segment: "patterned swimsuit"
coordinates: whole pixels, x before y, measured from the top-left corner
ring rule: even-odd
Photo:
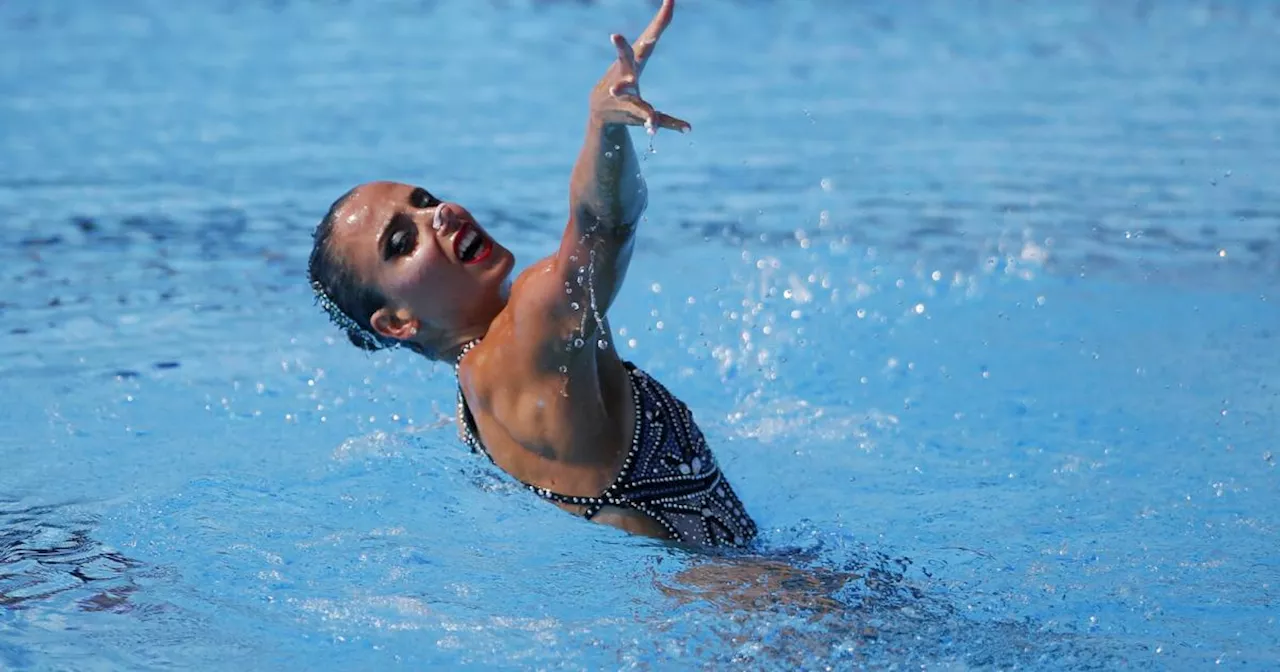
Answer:
[[[663,526],[673,539],[686,543],[709,546],[745,546],[757,533],[757,527],[724,477],[688,408],[657,381],[626,361],[632,385],[635,414],[635,425],[631,448],[615,481],[597,497],[567,496],[526,483],[527,487],[539,496],[552,502],[585,506],[584,518],[591,519],[606,505],[641,511]],[[458,398],[459,433],[461,440],[473,450],[493,459],[480,441],[474,419],[459,385]],[[463,349],[464,356],[474,343]]]

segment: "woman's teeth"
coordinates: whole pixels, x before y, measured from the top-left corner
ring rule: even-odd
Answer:
[[[457,248],[459,251],[459,260],[465,263],[473,259],[482,247],[479,234],[474,229],[469,229],[462,236]]]

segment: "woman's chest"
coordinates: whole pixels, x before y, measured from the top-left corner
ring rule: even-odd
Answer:
[[[497,387],[479,386],[463,406],[471,412],[476,447],[485,452],[500,467],[519,480],[541,487],[557,489],[568,494],[594,495],[612,482],[630,446],[634,422],[634,411],[628,386],[583,384],[570,376],[534,376],[513,386],[509,381]]]

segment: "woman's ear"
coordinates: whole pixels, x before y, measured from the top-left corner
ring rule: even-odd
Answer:
[[[370,324],[375,332],[385,337],[403,341],[412,340],[418,333],[418,320],[414,318],[406,311],[396,311],[388,307],[384,307],[375,312],[370,319]]]

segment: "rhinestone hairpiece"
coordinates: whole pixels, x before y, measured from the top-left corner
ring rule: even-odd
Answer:
[[[386,345],[377,335],[370,332],[352,318],[335,303],[323,285],[318,281],[313,280],[311,284],[315,295],[316,301],[328,315],[332,323],[345,332],[354,340],[359,339],[366,350],[378,350]]]

